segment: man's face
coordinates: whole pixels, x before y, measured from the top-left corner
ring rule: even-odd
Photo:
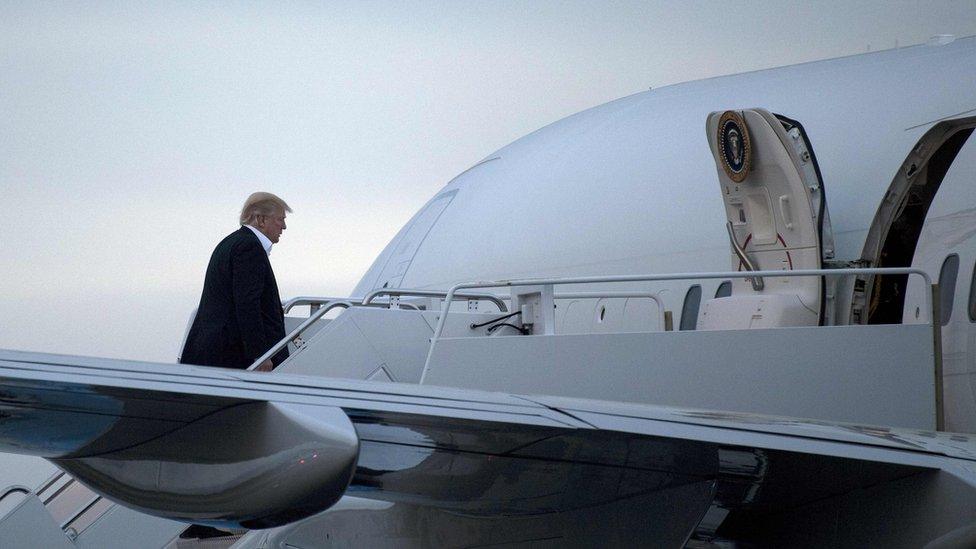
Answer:
[[[258,216],[258,224],[257,228],[273,243],[278,243],[281,234],[286,228],[285,217],[285,213],[280,211],[270,215],[264,215]]]

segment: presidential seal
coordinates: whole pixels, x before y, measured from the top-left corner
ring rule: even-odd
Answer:
[[[729,178],[736,183],[742,182],[748,175],[751,165],[751,146],[749,134],[743,117],[735,111],[726,111],[719,120],[717,141],[723,167]]]

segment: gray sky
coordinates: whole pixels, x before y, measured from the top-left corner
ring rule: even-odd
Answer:
[[[242,200],[253,190],[270,190],[286,199],[296,209],[272,258],[282,295],[346,295],[389,239],[440,186],[487,154],[520,136],[574,112],[645,89],[692,79],[921,43],[934,34],[976,35],[976,0],[959,1],[769,2],[558,2],[138,3],[3,3],[0,8],[0,191],[6,206],[0,228],[3,274],[0,283],[0,347],[165,361],[174,360],[187,317],[198,300],[207,261],[216,241],[234,229]]]

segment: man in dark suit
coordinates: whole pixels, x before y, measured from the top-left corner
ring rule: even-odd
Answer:
[[[271,193],[258,192],[251,195],[245,203],[240,216],[241,228],[223,239],[215,248],[207,269],[200,303],[180,357],[181,363],[245,369],[285,336],[283,312],[276,282],[269,259],[272,244],[277,243],[285,226],[285,215],[292,211],[285,202]],[[259,366],[258,370],[269,371],[289,357],[286,347]]]

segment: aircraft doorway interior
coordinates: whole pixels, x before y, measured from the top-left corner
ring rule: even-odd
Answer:
[[[914,208],[927,207],[924,217],[919,214],[909,234],[915,235],[913,255],[902,258],[914,268],[925,270],[938,285],[938,325],[940,330],[946,430],[958,432],[976,432],[976,393],[973,389],[976,378],[976,325],[968,313],[969,306],[973,299],[973,273],[976,260],[976,209],[972,207],[973,185],[976,180],[976,139],[966,139],[972,131],[971,127],[960,129],[935,151],[936,163],[930,162],[929,175],[937,177],[937,185],[922,194],[929,201]],[[871,323],[888,318],[891,322],[918,323],[924,315],[919,313],[932,293],[914,280],[910,280],[902,287],[892,285],[882,290],[903,292],[903,312],[886,303],[881,314],[872,315]]]
[[[873,267],[910,267],[917,256],[925,251],[920,249],[922,232],[930,217],[929,212],[949,172],[976,125],[976,116],[941,122],[937,124],[922,137],[899,169],[871,225],[862,256],[862,262]],[[909,316],[906,301],[909,283],[907,275],[885,275],[875,279],[863,278],[855,282],[853,305],[851,311],[851,323],[884,324],[901,323],[903,318]],[[976,154],[971,145],[966,151],[968,155]],[[933,275],[939,271],[937,265],[934,270],[928,269]]]

